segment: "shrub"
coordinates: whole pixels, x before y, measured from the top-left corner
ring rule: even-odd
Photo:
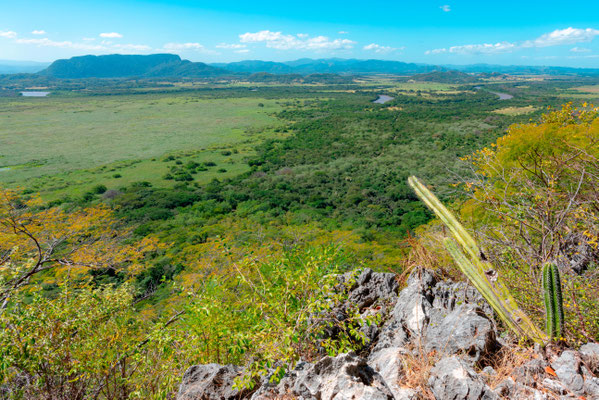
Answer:
[[[102,184],[98,184],[92,188],[92,193],[97,194],[102,194],[106,192],[107,191],[107,187],[106,186]]]
[[[189,161],[189,162],[185,164],[185,168],[189,170],[193,170],[200,166],[201,165],[197,162],[193,161]]]
[[[193,177],[189,172],[183,171],[179,171],[173,175],[175,181],[176,181],[184,182],[193,181]]]

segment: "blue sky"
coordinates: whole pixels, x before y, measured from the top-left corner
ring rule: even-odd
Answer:
[[[529,1],[384,1],[325,1],[305,0],[301,2],[267,1],[119,0],[90,1],[86,0],[0,0],[0,60],[22,60],[45,61],[85,54],[146,54],[160,52],[175,53],[193,61],[215,62],[254,59],[281,61],[305,57],[316,58],[372,58],[436,64],[458,64],[481,63],[599,67],[599,2]]]

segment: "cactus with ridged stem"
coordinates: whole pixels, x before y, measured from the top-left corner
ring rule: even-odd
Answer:
[[[544,299],[546,314],[546,332],[550,339],[561,338],[563,330],[564,319],[562,293],[561,286],[561,281],[559,271],[556,265],[552,263],[548,263],[543,266],[542,275],[542,283],[544,295]]]
[[[448,238],[444,241],[445,246],[452,257],[461,270],[494,310],[502,321],[520,338],[528,339],[543,345],[547,340],[547,335],[533,323],[531,319],[520,309],[508,289],[501,281],[493,265],[483,259],[482,254],[475,241],[449,210],[439,201],[437,197],[420,182],[416,177],[412,176],[407,181],[417,195],[439,218],[449,229],[455,240]]]

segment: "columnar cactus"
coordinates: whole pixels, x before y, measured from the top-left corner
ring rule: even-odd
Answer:
[[[542,282],[546,315],[546,332],[550,339],[557,338],[559,339],[562,336],[564,320],[563,305],[560,274],[556,265],[552,263],[548,263],[543,266]]]
[[[455,217],[415,176],[408,178],[408,182],[418,196],[440,219],[449,229],[454,239],[449,238],[445,239],[444,244],[456,263],[473,285],[487,301],[495,311],[501,320],[518,336],[542,344],[547,341],[547,337],[518,306],[508,289],[501,281],[494,266],[481,257],[482,253],[473,239]]]

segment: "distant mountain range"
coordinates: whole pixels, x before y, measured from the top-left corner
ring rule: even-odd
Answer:
[[[48,67],[51,63],[47,63],[28,61],[20,61],[4,60],[0,60],[0,74],[5,74],[28,73],[36,73]]]
[[[398,61],[345,59],[302,59],[285,62],[250,60],[228,63],[217,63],[209,64],[184,60],[177,55],[169,54],[135,55],[116,55],[94,56],[90,55],[58,60],[54,62],[45,69],[39,71],[44,65],[28,65],[32,70],[38,67],[38,74],[42,76],[67,79],[90,78],[192,78],[248,76],[252,74],[264,73],[279,75],[306,75],[317,74],[362,75],[383,74],[406,75],[425,74],[423,79],[456,79],[462,82],[473,81],[464,74],[484,73],[567,75],[590,76],[599,76],[599,68],[595,69],[571,68],[567,67],[507,66],[483,64],[463,65],[435,65],[408,63]],[[445,74],[439,75],[434,73],[459,71],[463,74]],[[22,70],[27,65],[18,65],[20,69],[12,72],[28,72]],[[0,60],[0,74],[4,64]]]
[[[229,63],[208,64],[183,60],[179,56],[170,54],[155,54],[151,55],[128,55],[84,56],[67,59],[57,60],[38,74],[58,78],[114,78],[137,77],[143,78],[162,77],[187,77],[191,78],[260,73],[281,74],[298,74],[302,75],[317,74],[332,74],[349,75],[372,74],[401,74],[406,75],[443,70],[447,69],[439,66],[392,61],[372,60],[338,59],[304,59],[288,62],[273,62],[253,60]]]
[[[396,61],[344,59],[331,58],[333,59],[302,59],[286,62],[268,62],[256,60],[252,60],[229,63],[209,64],[215,67],[221,68],[232,72],[245,73],[249,73],[266,72],[275,74],[288,73],[306,74],[325,73],[332,73],[344,75],[389,74],[399,74],[406,75],[436,71],[448,70],[444,67],[432,65],[408,63]]]

